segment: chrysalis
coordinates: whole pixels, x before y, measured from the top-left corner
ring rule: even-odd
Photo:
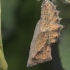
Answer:
[[[41,7],[41,17],[37,24],[35,29],[33,38],[31,43],[29,57],[27,64],[27,67],[33,66],[38,64],[41,63],[46,62],[52,60],[51,51],[51,44],[56,42],[60,35],[60,31],[63,27],[64,26],[60,24],[60,20],[61,20],[58,15],[59,13],[60,12],[56,10],[56,6],[51,2],[48,0],[44,0]]]

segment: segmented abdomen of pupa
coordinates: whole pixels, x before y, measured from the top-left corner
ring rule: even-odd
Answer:
[[[44,2],[43,0],[43,3],[41,7],[42,7],[41,14],[41,20],[40,18],[41,22],[40,29],[42,32],[46,32],[44,31],[48,32],[48,38],[49,36],[48,40],[48,44],[53,43],[55,43],[60,35],[60,31],[63,27],[64,26],[60,24],[61,17],[60,19],[59,15],[59,11],[56,10],[56,5],[55,5],[51,2],[49,0],[45,0]]]

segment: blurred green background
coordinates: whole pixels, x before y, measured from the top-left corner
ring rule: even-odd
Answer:
[[[33,34],[35,27],[36,24],[40,18],[41,5],[42,1],[42,0],[40,2],[35,0],[2,0],[2,34],[3,44],[5,57],[8,64],[8,70],[44,70],[42,69],[47,70],[70,70],[70,4],[66,4],[62,2],[59,0],[52,0],[54,4],[57,4],[57,10],[61,11],[60,12],[59,16],[64,19],[61,20],[61,24],[65,26],[65,28],[61,31],[61,35],[62,35],[57,43],[53,44],[52,47],[52,57],[53,57],[52,61],[51,61],[44,63],[38,65],[33,67],[28,68],[26,67],[29,54],[30,45],[33,35]]]

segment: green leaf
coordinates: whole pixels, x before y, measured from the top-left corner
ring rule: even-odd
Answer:
[[[65,70],[70,70],[70,25],[67,25],[65,30],[63,31],[62,36],[60,40],[59,48],[59,52],[61,60],[62,65],[64,69]]]
[[[3,51],[2,41],[1,32],[1,3],[0,6],[0,70],[7,70],[8,65],[7,64],[5,60],[4,54]]]

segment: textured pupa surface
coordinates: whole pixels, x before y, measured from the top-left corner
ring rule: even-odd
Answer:
[[[41,7],[41,17],[37,24],[35,29],[33,38],[31,44],[30,48],[29,57],[27,64],[27,67],[33,66],[38,64],[41,63],[46,62],[52,60],[51,51],[51,44],[56,42],[60,35],[60,32],[63,27],[64,26],[60,24],[60,20],[61,20],[58,15],[59,13],[60,12],[56,10],[56,6],[51,2],[48,0],[44,0]]]

